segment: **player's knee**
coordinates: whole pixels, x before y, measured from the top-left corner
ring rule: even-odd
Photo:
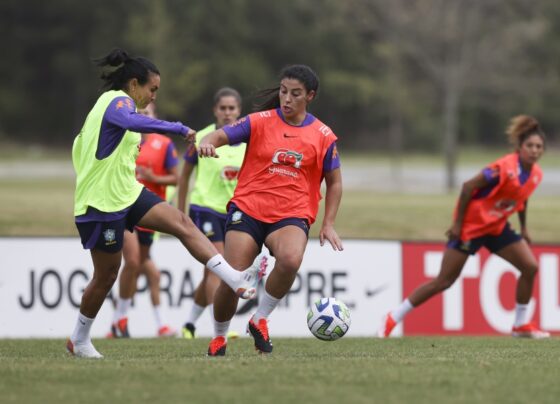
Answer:
[[[291,274],[297,273],[301,265],[302,257],[295,255],[291,254],[287,254],[277,258],[276,267],[280,268],[281,270]]]
[[[538,271],[538,264],[535,260],[535,262],[532,262],[525,266],[525,267],[522,272],[524,275],[532,278],[532,277],[536,276],[536,275]]]

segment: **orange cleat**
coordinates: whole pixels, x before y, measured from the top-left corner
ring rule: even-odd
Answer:
[[[257,350],[261,353],[272,353],[273,347],[269,335],[267,321],[265,318],[261,318],[257,323],[253,322],[253,316],[249,321],[247,328],[254,340],[256,350]]]
[[[385,338],[389,337],[392,331],[395,327],[397,325],[396,321],[392,318],[391,313],[387,313],[384,317],[382,321],[382,325],[380,329],[378,330],[377,335],[380,338]]]
[[[224,336],[219,336],[212,339],[209,346],[207,355],[210,356],[225,356],[227,346],[227,342]]]
[[[550,333],[539,329],[537,326],[532,323],[527,323],[527,324],[520,326],[512,328],[512,336],[515,337],[524,338],[541,339],[550,337]]]

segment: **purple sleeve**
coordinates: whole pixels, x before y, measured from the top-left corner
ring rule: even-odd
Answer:
[[[198,161],[198,155],[197,148],[192,144],[190,145],[189,145],[184,155],[183,156],[184,161],[188,162],[189,163],[194,166],[197,165]]]
[[[230,144],[237,144],[243,142],[248,143],[250,138],[251,130],[250,118],[247,116],[240,119],[234,123],[227,125],[222,128],[226,134],[228,138]]]
[[[323,173],[329,172],[341,167],[340,166],[340,158],[337,149],[336,142],[333,142],[329,147],[325,155],[323,162]]]
[[[116,97],[107,108],[104,116],[104,120],[118,127],[140,133],[159,133],[163,134],[168,133],[185,136],[189,128],[179,122],[170,122],[161,120],[153,119],[144,115],[136,113],[133,101],[127,97]]]
[[[491,167],[487,167],[482,170],[483,174],[488,183],[488,185],[495,185],[499,183],[499,171],[496,169]]]
[[[177,151],[173,142],[170,142],[166,151],[166,155],[164,163],[164,166],[168,171],[178,165]]]

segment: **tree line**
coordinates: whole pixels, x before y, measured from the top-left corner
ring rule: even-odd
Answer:
[[[276,85],[279,70],[288,63],[308,63],[321,77],[319,97],[310,108],[340,136],[340,148],[372,151],[443,150],[452,168],[458,144],[505,145],[504,128],[510,116],[524,112],[537,116],[552,139],[560,123],[555,110],[559,100],[560,3],[552,0],[288,0],[281,2],[250,0],[109,0],[75,2],[71,0],[5,0],[0,3],[1,72],[4,79],[0,91],[0,139],[69,146],[100,91],[99,72],[91,62],[117,46],[155,61],[163,76],[157,103],[162,118],[180,120],[197,129],[210,123],[212,95],[220,86],[235,86],[244,96],[244,113],[250,112],[255,91]]]

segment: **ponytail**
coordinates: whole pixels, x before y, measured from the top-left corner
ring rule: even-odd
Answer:
[[[117,67],[111,71],[106,71],[102,73],[100,77],[104,82],[103,89],[110,90],[121,90],[125,88],[130,79],[136,78],[141,86],[145,84],[148,80],[150,74],[160,74],[158,69],[152,62],[145,58],[141,57],[130,57],[126,51],[116,48],[111,51],[108,55],[98,59],[94,59],[94,63],[101,68],[108,66]]]

